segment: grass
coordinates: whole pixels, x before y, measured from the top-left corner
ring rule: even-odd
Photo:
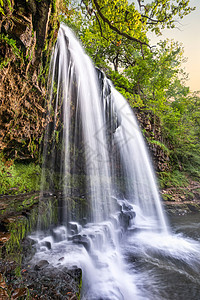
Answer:
[[[41,173],[41,168],[40,166],[33,163],[26,164],[22,163],[16,163],[11,160],[6,161],[1,155],[0,160],[0,194],[8,194],[12,195],[22,193],[37,191],[40,189]]]

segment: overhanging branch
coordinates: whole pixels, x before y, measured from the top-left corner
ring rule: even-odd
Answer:
[[[94,3],[98,13],[102,20],[106,23],[107,23],[110,28],[111,29],[120,35],[126,37],[128,39],[138,43],[141,45],[145,45],[149,47],[151,47],[145,42],[143,42],[140,40],[131,36],[124,32],[121,32],[119,29],[112,25],[110,21],[102,14],[100,7],[97,1],[98,0],[94,0]]]

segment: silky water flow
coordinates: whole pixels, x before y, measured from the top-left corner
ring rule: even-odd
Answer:
[[[44,140],[42,184],[40,203],[39,229],[30,236],[36,241],[37,250],[32,262],[45,259],[56,268],[78,266],[83,270],[83,276],[82,299],[94,300],[167,299],[173,299],[176,288],[170,288],[170,283],[165,281],[167,273],[178,282],[179,276],[185,282],[192,282],[195,286],[199,286],[200,254],[199,240],[195,240],[172,233],[167,223],[160,199],[155,177],[151,164],[146,146],[132,110],[127,102],[100,70],[95,68],[70,29],[61,24],[51,62],[49,80],[49,111],[47,117],[47,127]],[[50,197],[49,190],[57,191],[57,197]]]

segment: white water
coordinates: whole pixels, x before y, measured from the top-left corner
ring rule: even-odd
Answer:
[[[161,281],[157,281],[157,274],[152,266],[160,269],[182,274],[193,281],[195,277],[199,280],[198,274],[200,246],[197,242],[170,233],[160,200],[155,178],[147,150],[135,117],[126,101],[105,77],[102,80],[103,96],[100,88],[97,73],[91,62],[70,30],[61,24],[50,68],[50,80],[49,84],[50,98],[49,102],[51,125],[47,128],[46,141],[51,140],[51,151],[46,144],[44,151],[45,160],[43,165],[49,165],[52,176],[56,171],[57,164],[60,181],[63,189],[60,207],[58,211],[61,225],[54,229],[52,233],[39,232],[31,237],[37,241],[37,252],[32,262],[46,258],[54,267],[71,266],[77,265],[83,269],[83,284],[82,299],[92,300],[171,299],[162,290]],[[85,177],[85,193],[82,207],[80,198],[72,203],[68,199],[75,197],[77,181],[80,182]],[[52,245],[50,250],[47,246],[47,240]],[[56,142],[61,138],[61,146]],[[47,179],[44,172],[43,182]],[[62,134],[58,134],[60,127]],[[108,135],[108,128],[112,130]]]
[[[111,191],[110,172],[108,162],[108,155],[103,124],[102,109],[98,84],[95,70],[89,58],[84,52],[79,43],[74,37],[70,29],[65,26],[61,25],[58,35],[57,42],[52,59],[50,73],[50,106],[52,106],[52,99],[55,98],[54,111],[54,124],[58,123],[58,105],[63,111],[63,145],[60,163],[62,166],[61,168],[62,176],[65,180],[63,187],[65,196],[72,195],[67,180],[73,180],[74,173],[70,174],[70,167],[74,172],[75,165],[74,161],[77,154],[76,143],[76,139],[79,133],[80,126],[82,126],[84,159],[87,177],[87,188],[91,204],[91,219],[96,222],[101,221],[108,217],[113,210],[111,199]],[[56,81],[57,87],[57,91],[53,93],[53,87]],[[71,142],[74,136],[74,143]],[[75,126],[71,123],[75,122]]]
[[[65,266],[70,267],[77,266],[83,269],[83,280],[82,299],[93,300],[107,299],[111,300],[148,299],[155,300],[187,299],[198,300],[200,295],[200,246],[199,241],[184,237],[180,234],[173,234],[154,232],[150,229],[134,230],[134,226],[130,226],[127,234],[124,234],[122,229],[117,221],[118,217],[116,214],[110,221],[95,224],[91,223],[82,228],[77,227],[77,233],[82,236],[86,236],[90,246],[85,247],[70,240],[70,232],[66,233],[65,227],[56,228],[53,237],[44,235],[36,236],[31,237],[37,241],[37,252],[32,262],[33,263],[43,259],[48,260],[54,267],[61,268]],[[45,246],[46,241],[50,242],[52,246],[50,250]]]
[[[126,183],[126,188],[128,196],[132,203],[139,207],[143,215],[148,218],[151,222],[155,221],[154,228],[164,230],[162,231],[167,231],[166,219],[162,208],[157,186],[147,150],[140,130],[133,112],[127,102],[119,92],[118,93],[112,85],[112,99],[116,107],[117,112],[121,117],[121,125],[117,129],[114,136],[119,148],[123,166],[126,173],[127,182]]]

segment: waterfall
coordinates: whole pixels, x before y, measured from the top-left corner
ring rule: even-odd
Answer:
[[[150,158],[134,113],[127,102],[100,70],[96,69],[69,28],[61,24],[50,66],[48,89],[49,93],[47,123],[47,127],[44,140],[42,187],[40,203],[40,216],[45,215],[51,225],[41,226],[39,233],[33,234],[32,238],[36,240],[37,250],[33,260],[48,259],[54,267],[71,266],[77,265],[83,269],[83,283],[82,300],[103,299],[117,300],[142,299],[154,299],[154,295],[146,296],[145,287],[151,291],[147,284],[147,278],[152,280],[150,286],[156,285],[156,275],[152,277],[150,267],[146,272],[137,270],[137,263],[143,256],[144,263],[157,265],[160,260],[162,268],[167,270],[171,265],[175,271],[173,254],[177,260],[182,260],[191,251],[190,259],[186,266],[195,265],[195,257],[198,252],[195,244],[173,236],[168,230],[168,226],[160,199],[155,177]],[[52,205],[56,209],[57,221],[52,218]],[[50,194],[48,190],[53,191],[48,203],[46,199]],[[56,190],[58,201],[53,197]],[[181,254],[178,245],[183,245]],[[43,228],[47,229],[45,233],[41,234]],[[169,245],[174,249],[172,253]]]
[[[50,96],[49,109],[51,121],[47,130],[46,145],[51,140],[51,155],[45,154],[46,164],[50,164],[51,173],[59,172],[59,180],[65,199],[73,195],[73,184],[81,173],[85,176],[85,187],[89,208],[88,215],[89,221],[97,223],[108,219],[118,208],[116,198],[120,193],[132,205],[136,205],[151,224],[155,223],[155,227],[166,231],[166,222],[162,208],[152,168],[143,138],[132,111],[124,98],[116,91],[114,87],[103,74],[95,69],[92,63],[69,28],[61,24],[50,68],[49,92]],[[124,192],[122,193],[116,185],[121,179]],[[69,207],[68,212],[62,219],[72,220]],[[101,80],[97,77],[101,75]],[[56,146],[56,142],[61,144]]]
[[[58,163],[60,172],[60,181],[64,180],[63,191],[65,197],[73,195],[72,183],[76,181],[76,177],[80,173],[80,169],[84,167],[83,173],[86,177],[87,197],[90,202],[90,217],[91,221],[96,222],[102,221],[109,216],[113,210],[111,198],[112,187],[110,170],[108,162],[108,152],[106,147],[105,132],[102,111],[102,104],[100,100],[100,94],[96,72],[89,58],[83,51],[80,45],[68,28],[61,25],[58,35],[57,43],[55,49],[50,68],[50,80],[49,84],[50,96],[49,108],[53,107],[54,114],[52,122],[53,124],[53,131],[51,128],[51,133],[55,134],[58,130],[59,123],[58,116],[62,119],[62,136],[60,136],[62,144],[59,162],[55,161],[55,153],[52,153],[51,157],[45,158],[51,161],[53,173]],[[57,137],[54,136],[54,144]],[[78,157],[82,155],[82,160]],[[46,139],[49,140],[49,134]]]

